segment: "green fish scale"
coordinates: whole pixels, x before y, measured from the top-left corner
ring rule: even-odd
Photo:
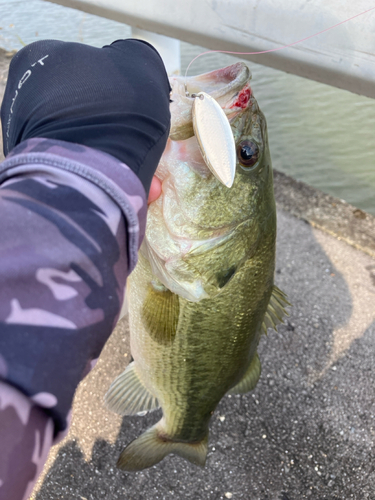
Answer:
[[[132,351],[136,360],[137,370],[143,382],[158,399],[163,409],[163,433],[177,441],[197,442],[206,435],[208,423],[212,413],[225,393],[241,379],[256,351],[260,335],[260,328],[270,296],[272,288],[274,267],[263,264],[270,261],[269,254],[274,252],[275,231],[271,231],[274,223],[272,216],[267,224],[272,228],[265,231],[267,235],[259,246],[256,258],[245,264],[215,299],[205,299],[198,303],[192,303],[180,297],[180,315],[175,339],[170,346],[161,345],[154,341],[143,327],[140,315],[143,301],[145,297],[145,286],[153,278],[147,261],[142,257],[130,280],[137,283],[137,287],[132,290],[129,307],[131,332],[137,332],[132,338]]]
[[[147,260],[142,255],[129,280],[129,315],[131,338],[131,349],[139,376],[143,383],[158,400],[163,410],[163,418],[158,425],[159,432],[176,441],[195,442],[202,440],[207,434],[209,420],[220,399],[241,380],[256,352],[261,333],[261,325],[272,293],[274,270],[276,227],[276,212],[273,191],[272,169],[268,146],[266,122],[253,97],[250,107],[238,116],[231,124],[236,143],[249,139],[257,141],[261,153],[259,164],[253,169],[244,169],[238,164],[234,183],[230,190],[211,177],[206,180],[195,174],[186,175],[186,165],[173,158],[165,158],[165,162],[170,161],[169,170],[163,189],[170,189],[159,202],[158,207],[170,211],[153,215],[153,203],[149,210],[148,243],[162,253],[159,231],[153,231],[151,222],[161,223],[160,216],[171,234],[205,239],[210,232],[225,227],[238,228],[223,244],[201,252],[192,251],[182,258],[184,276],[189,274],[192,280],[201,278],[210,297],[194,303],[179,296],[179,315],[176,333],[170,342],[158,342],[158,336],[151,335],[145,324],[143,313],[147,307],[147,295],[151,281],[155,279]],[[173,247],[166,238],[165,243],[173,255]],[[174,279],[180,279],[177,269]]]

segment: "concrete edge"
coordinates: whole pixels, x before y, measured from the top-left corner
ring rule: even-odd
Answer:
[[[4,58],[10,61],[12,58],[18,51],[17,49],[12,49],[14,50],[9,51],[1,47],[0,48],[0,58]]]
[[[277,207],[284,210],[318,228],[326,232],[375,258],[375,216],[361,210],[344,201],[324,193],[300,181],[294,179],[274,169],[274,188]]]

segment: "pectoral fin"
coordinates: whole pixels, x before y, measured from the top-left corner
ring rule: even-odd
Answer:
[[[153,396],[143,384],[139,378],[136,372],[134,363],[130,363],[124,372],[115,379],[105,396],[105,402],[107,407],[111,410],[121,415],[134,415],[143,412],[147,412],[159,408],[159,406],[157,398]]]
[[[173,343],[177,328],[179,316],[179,297],[175,294],[160,284],[163,289],[157,290],[151,283],[148,288],[145,300],[142,309],[142,316],[144,324],[151,338],[160,344],[167,345]]]
[[[258,381],[261,373],[261,365],[258,354],[256,353],[251,362],[245,374],[239,383],[227,392],[230,394],[244,394],[252,390],[256,387]]]
[[[262,327],[263,333],[267,334],[267,329],[272,327],[275,331],[278,324],[284,323],[284,317],[289,316],[285,309],[286,307],[291,305],[288,301],[285,293],[281,291],[278,287],[274,285],[269,303],[263,320]]]

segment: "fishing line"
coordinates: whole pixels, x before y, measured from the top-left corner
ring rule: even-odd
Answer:
[[[240,52],[220,50],[211,50],[203,52],[197,55],[189,64],[185,72],[185,90],[186,96],[190,95],[187,89],[187,84],[186,80],[188,71],[193,62],[200,57],[206,54],[213,53],[222,53],[240,55],[255,55],[262,54],[279,51],[280,50],[296,45],[314,37],[326,32],[354,19],[355,18],[365,14],[375,9],[374,7],[355,15],[345,20],[338,23],[319,32],[299,40],[283,46],[272,49],[262,51],[252,52]]]

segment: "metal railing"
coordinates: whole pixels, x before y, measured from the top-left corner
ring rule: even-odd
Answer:
[[[132,26],[215,50],[249,52],[267,51],[290,44],[326,29],[369,9],[375,7],[374,0],[360,0],[356,2],[343,2],[337,0],[261,0],[144,0],[137,2],[133,0],[47,0],[69,7],[125,23]],[[243,58],[290,73],[324,83],[375,99],[375,9],[364,14],[319,35],[282,50],[255,55],[242,55]]]

